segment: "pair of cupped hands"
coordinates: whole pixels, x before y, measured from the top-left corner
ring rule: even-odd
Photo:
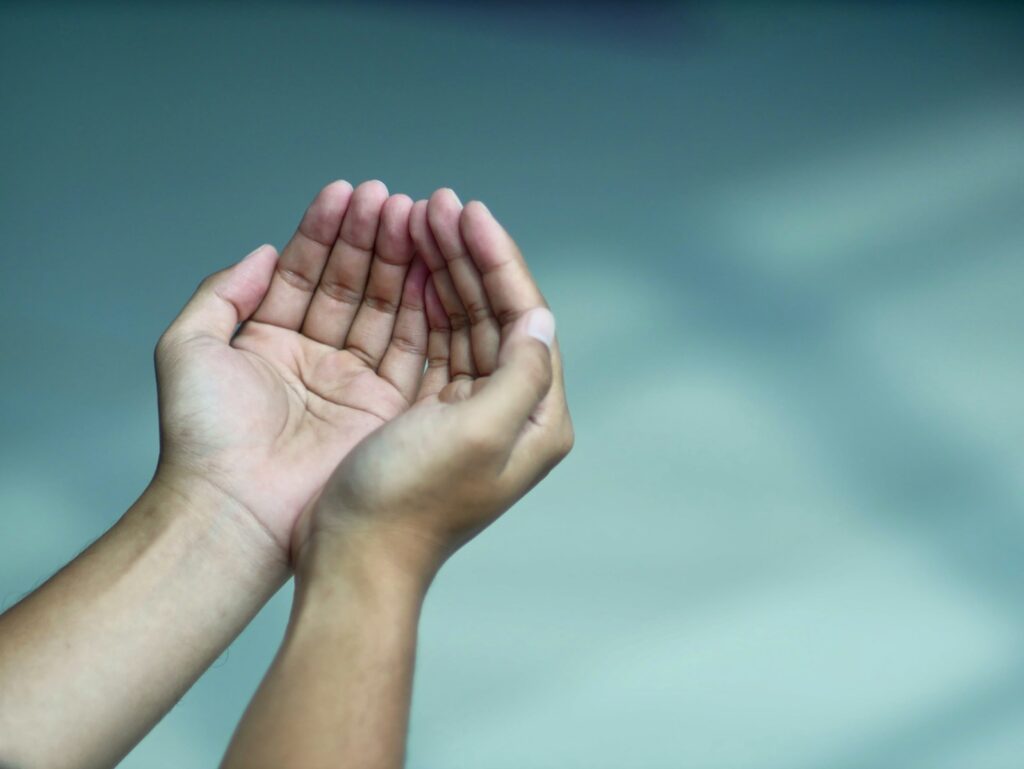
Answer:
[[[372,180],[354,187],[340,180],[321,189],[280,256],[272,246],[262,245],[235,265],[206,279],[157,344],[156,361],[160,403],[161,455],[153,486],[181,496],[211,495],[230,511],[231,523],[256,532],[255,539],[298,571],[311,552],[369,559],[368,564],[427,582],[451,553],[504,512],[568,453],[574,443],[552,316],[515,243],[482,202],[463,205],[453,191],[444,188],[417,202]]]

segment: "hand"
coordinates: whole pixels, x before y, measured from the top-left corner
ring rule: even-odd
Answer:
[[[261,246],[235,266],[207,278],[159,342],[156,352],[161,422],[161,457],[155,481],[185,490],[198,484],[216,489],[247,510],[283,558],[287,558],[293,525],[304,508],[315,498],[341,459],[369,433],[410,406],[417,392],[424,366],[427,332],[422,293],[429,272],[422,262],[414,261],[408,223],[413,201],[404,195],[389,196],[384,184],[371,180],[354,189],[346,182],[335,182],[319,192],[279,259],[273,247]]]
[[[566,404],[558,348],[554,340],[554,320],[527,269],[519,249],[482,203],[474,202],[463,208],[451,190],[438,190],[429,201],[414,204],[409,222],[417,250],[433,274],[424,294],[429,327],[428,368],[413,407],[365,439],[341,462],[315,506],[295,530],[298,568],[309,551],[338,555],[332,543],[361,560],[383,558],[377,570],[386,573],[389,565],[426,583],[451,553],[485,527],[524,494],[571,450],[574,435]]]

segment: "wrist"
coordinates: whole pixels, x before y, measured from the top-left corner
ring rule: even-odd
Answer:
[[[333,523],[331,527],[317,526],[296,550],[295,569],[297,596],[309,596],[315,600],[321,600],[342,592],[358,599],[364,598],[370,602],[410,606],[421,604],[441,562],[430,556],[428,548],[417,548],[397,541],[398,537],[389,537],[374,524],[358,522]]]
[[[305,538],[297,548],[295,598],[284,641],[275,661],[235,735],[224,766],[251,766],[256,755],[261,766],[331,766],[350,760],[362,766],[401,767],[407,728],[419,618],[427,583],[419,571],[397,568],[397,562],[380,556],[379,541],[368,532],[349,532],[346,537],[317,535]]]
[[[143,518],[161,529],[172,530],[200,553],[208,552],[210,556],[238,565],[240,570],[249,571],[255,570],[281,576],[275,578],[283,582],[288,570],[288,558],[277,542],[244,505],[215,484],[200,476],[160,465],[149,485],[126,515],[131,518]]]

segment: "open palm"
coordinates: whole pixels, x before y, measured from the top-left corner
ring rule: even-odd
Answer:
[[[161,341],[157,355],[161,400],[161,472],[197,474],[244,506],[286,552],[295,520],[318,493],[337,464],[362,438],[410,406],[420,386],[426,353],[427,325],[424,309],[424,287],[429,270],[421,260],[414,260],[408,221],[413,202],[404,195],[389,196],[384,185],[373,180],[353,189],[341,181],[322,189],[278,259],[272,247],[261,247],[238,265],[207,280]]]
[[[307,509],[294,534],[294,549],[298,557],[319,531],[331,536],[357,520],[363,534],[375,528],[386,533],[388,557],[398,557],[406,570],[425,557],[430,572],[453,550],[493,520],[568,453],[573,443],[573,429],[566,402],[560,353],[551,326],[539,336],[546,344],[526,343],[532,335],[527,322],[547,305],[515,243],[484,205],[474,201],[464,207],[451,190],[443,189],[413,206],[408,222],[417,255],[432,271],[423,296],[428,325],[427,366],[413,405],[348,454],[333,475],[319,504]]]

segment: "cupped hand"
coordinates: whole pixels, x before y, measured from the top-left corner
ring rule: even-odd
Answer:
[[[414,258],[408,224],[413,202],[404,195],[389,196],[384,184],[371,180],[354,189],[346,182],[335,182],[319,192],[280,257],[271,246],[261,246],[235,266],[207,278],[162,337],[156,351],[161,423],[161,454],[156,480],[186,491],[198,483],[223,493],[245,510],[287,559],[294,522],[320,491],[333,470],[356,444],[384,423],[410,407],[418,393],[425,360],[428,329],[423,305],[427,266]]]
[[[560,356],[554,337],[554,320],[515,243],[482,203],[472,202],[464,208],[451,190],[440,190],[411,209],[410,226],[417,253],[432,271],[424,294],[429,329],[428,366],[412,407],[365,439],[340,464],[318,500],[296,528],[295,552],[300,563],[312,552],[388,560],[390,565],[427,582],[447,557],[519,499],[569,452],[575,439],[565,397]]]

